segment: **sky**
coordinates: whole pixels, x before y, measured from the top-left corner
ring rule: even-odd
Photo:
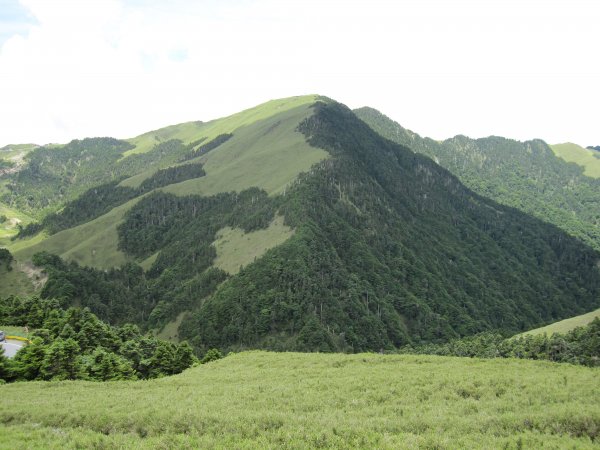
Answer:
[[[322,94],[352,107],[372,106],[418,134],[440,140],[462,133],[474,138],[496,135],[522,140],[541,138],[550,143],[574,142],[584,146],[600,144],[600,3],[596,0],[372,0],[364,1],[342,0],[206,0],[202,1],[116,0],[0,0],[0,144],[63,142],[90,136],[132,137],[163,126],[193,120],[212,120],[276,98],[307,94]]]

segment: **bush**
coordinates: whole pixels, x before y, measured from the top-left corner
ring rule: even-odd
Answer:
[[[207,363],[223,358],[223,356],[221,352],[217,349],[213,348],[213,349],[208,350],[202,359],[201,362],[203,364]]]

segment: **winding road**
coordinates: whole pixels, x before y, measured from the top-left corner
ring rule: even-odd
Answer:
[[[4,350],[4,354],[5,356],[10,358],[14,357],[18,350],[23,346],[23,342],[15,340],[10,340],[8,339],[0,343],[2,347]]]

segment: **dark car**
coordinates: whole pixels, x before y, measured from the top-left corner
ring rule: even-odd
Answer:
[[[0,331],[0,342],[4,341],[5,339],[5,335],[4,331]]]

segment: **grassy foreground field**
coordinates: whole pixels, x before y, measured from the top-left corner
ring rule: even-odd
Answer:
[[[417,448],[439,449],[597,448],[600,435],[600,380],[597,369],[523,360],[484,360],[430,356],[361,354],[357,355],[245,352],[189,370],[180,375],[153,381],[100,383],[84,382],[20,383],[0,386],[0,448]]]

